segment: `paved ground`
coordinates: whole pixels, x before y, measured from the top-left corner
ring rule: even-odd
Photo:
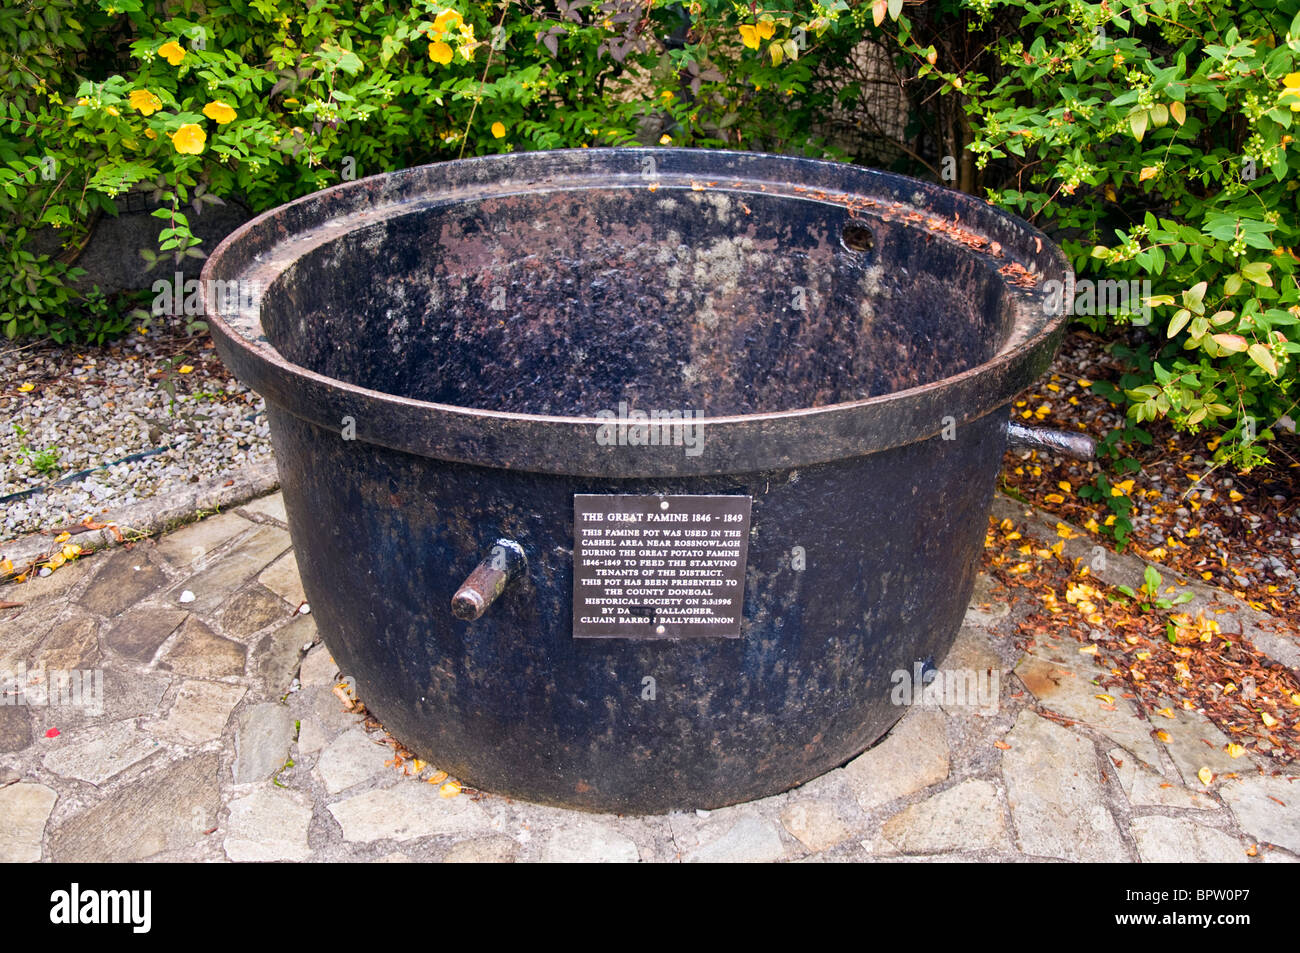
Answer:
[[[318,637],[302,593],[278,494],[135,546],[85,558],[28,583],[0,588],[0,600],[24,603],[0,612],[0,673],[26,671],[24,705],[0,705],[0,861],[201,860],[268,861],[553,861],[1005,860],[1278,862],[1300,858],[1300,788],[1287,780],[1298,771],[1224,754],[1225,739],[1201,713],[1180,710],[1155,727],[1122,697],[1108,711],[1091,681],[1100,671],[1073,643],[1019,654],[1010,637],[1015,617],[982,579],[956,645],[939,670],[997,679],[996,699],[913,706],[886,740],[852,762],[792,792],[728,809],[646,818],[599,816],[529,805],[490,795],[445,797],[432,765],[413,778],[389,763],[394,753],[344,708],[335,690],[339,673]],[[53,671],[92,671],[83,702],[102,684],[102,711],[41,696]],[[1214,775],[1208,786],[1196,776],[1203,767]]]

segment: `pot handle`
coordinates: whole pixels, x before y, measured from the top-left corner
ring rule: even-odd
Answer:
[[[526,570],[527,560],[522,546],[513,540],[499,537],[488,554],[465,580],[452,598],[451,607],[454,617],[466,621],[472,621],[481,617],[487,609],[501,594],[508,583]]]
[[[1034,449],[1047,451],[1084,461],[1091,461],[1095,459],[1096,442],[1085,434],[1040,428],[1026,427],[1014,422],[1009,422],[1007,429],[1008,446]]]

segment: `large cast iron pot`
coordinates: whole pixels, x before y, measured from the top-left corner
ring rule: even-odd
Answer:
[[[853,758],[903,714],[890,702],[891,674],[946,653],[970,598],[996,474],[1008,440],[1008,403],[1048,366],[1066,320],[1045,302],[1071,297],[1074,278],[1060,252],[1033,228],[959,192],[852,166],[749,153],[635,148],[532,153],[419,167],[333,187],[260,216],[224,240],[204,268],[206,303],[221,357],[239,378],[265,397],[297,560],[320,633],[366,704],[411,750],[477,788],[546,803],[625,813],[715,807],[785,790]],[[747,529],[732,573],[743,596],[734,625],[707,632],[656,610],[606,638],[579,625],[575,583],[575,503],[616,509],[618,495],[633,509],[708,507],[713,496]],[[628,418],[653,409],[701,413],[681,440],[638,440]]]

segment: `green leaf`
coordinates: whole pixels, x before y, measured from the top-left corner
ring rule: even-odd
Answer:
[[[1271,266],[1268,262],[1250,262],[1241,267],[1241,273],[1248,279],[1255,283],[1266,286],[1272,286],[1272,281],[1268,273]]]
[[[1180,309],[1173,317],[1170,322],[1167,332],[1167,338],[1172,339],[1183,329],[1191,318],[1191,312],[1186,309]]]
[[[1274,357],[1265,345],[1258,342],[1250,345],[1247,351],[1247,356],[1257,365],[1273,377],[1277,377],[1278,369]]]
[[[1128,116],[1130,126],[1135,137],[1139,142],[1142,140],[1148,124],[1148,114],[1146,110],[1139,110],[1135,109]]]
[[[1144,588],[1150,594],[1154,595],[1161,583],[1162,578],[1158,572],[1153,566],[1147,565],[1144,572]]]

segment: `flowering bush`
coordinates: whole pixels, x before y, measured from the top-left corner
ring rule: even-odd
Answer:
[[[778,69],[785,48],[798,55],[786,33],[765,57],[747,56],[731,6],[716,5],[711,14],[721,22],[698,32],[730,41],[716,45],[720,61],[740,67],[726,78],[686,36],[690,18],[679,5],[656,0],[557,0],[548,4],[417,1],[405,8],[355,0],[291,3],[236,0],[228,6],[124,0],[27,0],[0,10],[0,34],[16,40],[0,113],[0,216],[11,280],[0,288],[0,329],[7,335],[96,336],[83,320],[70,318],[72,262],[97,214],[115,214],[114,199],[132,189],[150,194],[164,223],[158,249],[140,249],[142,271],[163,256],[201,256],[190,219],[207,205],[235,195],[258,211],[342,181],[425,162],[509,150],[648,143],[802,148],[810,107],[789,109],[808,67]],[[67,235],[61,255],[36,256],[27,245],[42,226]],[[770,41],[776,30],[770,18],[748,28]]]
[[[1180,430],[1219,429],[1218,458],[1246,467],[1259,463],[1279,421],[1292,429],[1300,377],[1300,296],[1295,249],[1300,246],[1300,158],[1293,125],[1300,115],[1300,1],[1250,5],[1218,0],[1130,0],[1023,2],[967,0],[962,5],[976,29],[989,29],[997,75],[965,71],[955,64],[922,65],[944,91],[963,95],[972,133],[965,145],[984,177],[988,198],[1058,234],[1080,275],[1150,283],[1151,295],[1116,311],[1078,315],[1094,331],[1143,326],[1147,334],[1132,354],[1136,365],[1121,394],[1103,383],[1093,388],[1126,404],[1135,425],[1165,416]],[[934,54],[899,30],[903,48],[918,58]]]

